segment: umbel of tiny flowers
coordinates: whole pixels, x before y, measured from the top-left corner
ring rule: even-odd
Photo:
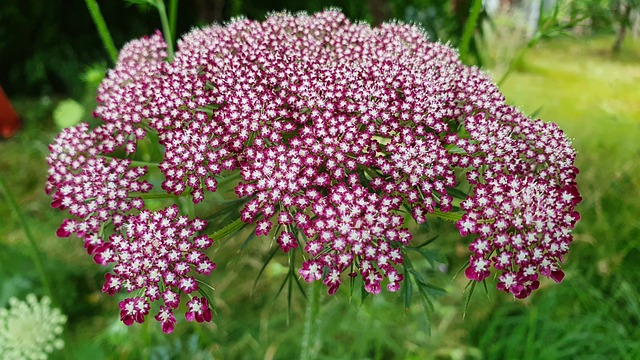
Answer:
[[[406,220],[410,216],[418,223],[450,211],[462,236],[472,235],[470,263],[465,273],[470,280],[481,281],[497,270],[500,289],[522,299],[538,287],[539,274],[561,281],[560,263],[572,239],[571,231],[580,215],[574,209],[581,199],[576,186],[575,152],[565,135],[553,124],[531,119],[507,104],[489,77],[478,69],[461,64],[455,49],[428,41],[420,27],[390,22],[374,29],[363,23],[353,23],[337,10],[330,10],[312,15],[273,13],[263,22],[240,19],[191,31],[180,39],[172,62],[167,62],[167,46],[159,32],[126,44],[98,90],[96,115],[104,123],[91,130],[86,123],[63,131],[50,147],[48,189],[53,206],[73,214],[58,229],[58,236],[76,235],[84,239],[86,249],[98,264],[115,266],[107,275],[103,292],[136,291],[136,296],[119,303],[124,324],[144,321],[152,302],[164,298],[156,317],[166,333],[172,330],[181,293],[190,297],[186,320],[211,321],[211,312],[207,298],[191,297],[198,284],[188,271],[206,275],[215,267],[205,253],[212,240],[197,232],[204,230],[204,222],[179,215],[176,206],[150,212],[144,200],[145,196],[188,196],[201,208],[207,192],[216,192],[223,176],[239,175],[234,191],[241,200],[240,221],[255,224],[255,235],[273,238],[284,252],[302,251],[304,257],[298,273],[306,282],[323,281],[331,295],[337,292],[346,276],[360,277],[366,292],[397,291],[406,274],[402,274],[403,252],[412,239]],[[158,167],[163,179],[152,179],[147,168],[134,165],[140,142],[150,142],[162,149]]]
[[[144,295],[126,299],[120,302],[121,320],[127,325],[144,322],[144,318],[149,312],[151,302],[162,299],[164,304],[154,319],[160,321],[165,334],[173,331],[176,320],[172,312],[180,304],[180,294],[190,294],[198,290],[198,283],[190,273],[193,268],[197,274],[209,275],[216,266],[202,251],[212,245],[212,240],[206,235],[194,236],[195,232],[202,230],[207,223],[198,219],[191,221],[185,216],[178,216],[178,209],[175,205],[156,212],[145,210],[134,216],[128,217],[126,224],[109,236],[109,241],[105,242],[99,240],[91,252],[96,262],[103,265],[114,263],[113,273],[109,272],[105,276],[106,280],[102,290],[112,295],[124,288],[127,292],[144,291]],[[201,307],[208,309],[206,298]],[[186,320],[192,321],[187,312]],[[211,316],[207,316],[207,321],[211,321]]]
[[[34,294],[28,294],[25,302],[14,297],[9,299],[9,308],[0,308],[0,357],[4,360],[40,360],[45,359],[55,350],[63,348],[64,342],[60,337],[67,319],[58,308],[51,308],[51,300],[47,297],[43,297],[39,302]]]

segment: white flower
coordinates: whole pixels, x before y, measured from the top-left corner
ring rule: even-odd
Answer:
[[[9,301],[10,309],[0,308],[0,358],[5,360],[20,359],[29,360],[46,359],[51,352],[64,346],[64,342],[60,337],[67,319],[58,308],[51,308],[51,300],[46,296],[39,302],[34,294],[28,294],[25,302],[12,297]]]

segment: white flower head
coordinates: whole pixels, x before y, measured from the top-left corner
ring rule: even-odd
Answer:
[[[18,359],[32,360],[41,359],[46,359],[50,353],[63,347],[64,343],[60,336],[63,330],[63,326],[68,319],[58,308],[51,308],[51,300],[47,297],[43,297],[39,302],[34,294],[28,294],[25,302],[14,298],[9,299],[9,309],[0,308],[0,358],[7,360]]]

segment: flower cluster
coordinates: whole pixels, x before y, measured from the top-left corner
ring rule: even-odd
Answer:
[[[51,300],[47,297],[43,297],[39,302],[34,294],[29,294],[24,302],[14,298],[9,299],[10,309],[0,308],[0,358],[8,360],[38,360],[45,359],[55,350],[63,348],[64,343],[60,336],[67,319],[57,308],[51,308]]]
[[[467,212],[457,224],[462,235],[474,233],[479,235],[469,246],[472,253],[469,266],[464,273],[469,279],[480,281],[489,276],[490,265],[502,272],[499,278],[498,288],[511,293],[518,298],[525,298],[539,286],[538,273],[547,276],[558,282],[565,276],[558,267],[563,255],[567,253],[571,239],[570,233],[579,217],[574,208],[580,199],[575,186],[569,185],[562,187],[553,186],[542,179],[520,178],[502,174],[484,184],[478,185],[474,191],[474,195],[461,204]]]
[[[65,219],[56,234],[61,237],[69,237],[72,233],[82,238],[87,251],[99,264],[106,265],[115,262],[114,273],[107,273],[103,291],[113,295],[122,288],[129,292],[140,289],[146,296],[123,300],[120,304],[122,321],[129,326],[134,322],[142,322],[150,307],[149,303],[164,298],[164,304],[156,319],[162,323],[163,331],[170,333],[176,320],[171,312],[179,306],[181,293],[189,294],[198,289],[195,278],[187,275],[193,268],[198,274],[209,275],[216,265],[200,251],[209,247],[213,241],[205,235],[195,236],[196,232],[202,231],[207,223],[198,219],[191,221],[185,216],[179,216],[176,205],[153,213],[145,209],[145,204],[141,196],[152,189],[152,184],[140,179],[146,175],[146,167],[131,166],[132,160],[108,157],[121,146],[127,149],[126,136],[120,136],[109,123],[91,130],[86,123],[73,128],[65,129],[49,147],[51,154],[48,159],[50,166],[46,190],[53,196],[52,207],[67,210],[74,218]],[[108,237],[105,227],[112,225],[112,231]]]
[[[195,205],[204,201],[206,193],[218,190],[220,175],[236,172],[240,177],[234,192],[245,201],[241,213],[242,222],[255,223],[255,235],[273,237],[284,252],[303,251],[305,257],[298,274],[306,281],[322,280],[331,295],[337,291],[344,276],[360,276],[367,292],[380,293],[382,286],[396,292],[404,276],[397,268],[403,261],[402,249],[412,239],[403,219],[406,212],[420,224],[431,214],[455,211],[462,218],[456,223],[462,235],[475,234],[467,277],[479,281],[487,277],[492,266],[501,273],[498,287],[522,299],[538,286],[538,274],[561,279],[559,264],[571,240],[571,229],[578,218],[575,208],[580,199],[575,183],[574,150],[557,126],[529,119],[508,104],[490,79],[478,69],[463,65],[452,48],[428,41],[419,27],[390,22],[377,28],[351,22],[338,11],[331,10],[312,15],[271,14],[263,23],[240,18],[224,26],[216,25],[191,31],[179,40],[173,62],[166,62],[166,44],[159,33],[127,44],[100,87],[96,113],[106,124],[90,131],[86,125],[65,130],[51,147],[50,175],[46,190],[53,193],[53,206],[68,210],[79,219],[66,220],[58,232],[62,237],[74,233],[84,238],[89,252],[99,264],[115,264],[114,272],[107,275],[105,292],[144,290],[144,295],[128,299],[119,304],[124,323],[141,322],[149,311],[149,303],[163,296],[165,301],[156,317],[169,332],[176,320],[172,313],[179,292],[192,293],[197,283],[185,273],[191,268],[206,276],[214,264],[201,252],[211,244],[206,236],[194,237],[203,226],[178,215],[175,206],[155,212],[146,211],[141,195],[151,190],[145,168],[133,167],[130,160],[104,158],[120,147],[129,158],[138,150],[140,141],[156,141],[164,150],[158,166],[164,177],[161,187],[167,194],[180,195],[187,191]],[[194,297],[188,304],[187,320],[208,321],[212,318],[207,299]],[[102,229],[111,223],[114,229],[107,240]]]
[[[468,117],[464,125],[473,140],[459,139],[455,144],[467,152],[483,167],[467,172],[467,179],[473,186],[473,193],[460,204],[465,213],[457,225],[461,235],[477,234],[477,238],[470,244],[471,255],[470,264],[465,273],[470,280],[481,281],[488,276],[491,265],[500,272],[498,288],[519,298],[525,298],[539,286],[538,275],[543,275],[559,282],[565,277],[559,266],[572,240],[571,231],[580,216],[574,209],[581,200],[575,181],[577,170],[573,165],[575,153],[565,135],[553,124],[531,121],[510,107],[503,106],[495,109],[491,117],[483,113]]]
[[[107,126],[99,127],[90,131],[87,124],[82,124],[74,128],[65,129],[49,147],[51,153],[48,159],[49,166],[49,175],[46,185],[46,191],[53,196],[52,207],[66,210],[77,218],[65,220],[57,232],[57,236],[66,237],[73,233],[85,239],[85,247],[90,248],[97,240],[101,227],[108,222],[113,222],[117,227],[122,224],[127,213],[144,208],[144,201],[132,193],[145,193],[151,191],[151,186],[147,181],[139,180],[148,170],[143,167],[131,167],[131,160],[103,157],[115,150],[117,146],[124,143],[123,138],[113,137]]]
[[[106,273],[103,291],[112,295],[123,288],[130,293],[137,290],[144,290],[144,297],[127,298],[120,303],[121,319],[127,326],[135,322],[142,323],[150,308],[150,303],[163,298],[164,305],[156,319],[161,321],[164,332],[171,332],[176,321],[172,313],[179,305],[181,293],[190,294],[198,289],[196,278],[188,275],[193,268],[197,274],[209,275],[216,265],[201,251],[211,246],[212,240],[206,235],[194,236],[196,232],[201,231],[207,223],[199,219],[191,221],[185,216],[179,216],[176,205],[154,212],[145,210],[134,216],[128,217],[125,225],[120,227],[115,233],[109,236],[109,241],[100,243],[92,252],[95,261],[103,266],[114,262],[113,273]]]

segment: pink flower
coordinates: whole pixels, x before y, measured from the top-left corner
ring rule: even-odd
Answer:
[[[119,306],[121,310],[121,315],[120,317],[124,324],[128,326],[132,325],[134,322],[143,323],[144,321],[144,317],[148,314],[150,307],[149,303],[144,299],[140,297],[135,297],[133,298],[128,298],[120,302]]]
[[[65,129],[49,147],[51,153],[48,158],[49,174],[45,190],[52,195],[52,207],[65,210],[78,219],[65,219],[56,233],[61,237],[67,237],[73,233],[85,238],[90,237],[99,232],[102,225],[111,221],[116,226],[120,226],[125,216],[133,211],[141,210],[145,205],[141,197],[131,196],[132,193],[148,193],[152,188],[151,184],[144,180],[140,180],[147,172],[147,168],[131,166],[131,159],[108,159],[97,155],[113,152],[115,146],[124,144],[124,140],[112,134],[113,129],[106,125],[89,131],[87,124],[83,123],[74,128]]]
[[[171,333],[173,332],[176,321],[175,317],[171,308],[164,306],[160,306],[159,312],[154,318],[161,323],[162,327],[162,331],[167,334]]]
[[[288,231],[282,231],[278,237],[277,242],[285,253],[298,246],[297,240],[293,237],[292,233]]]
[[[185,312],[185,317],[187,321],[191,322],[195,320],[200,323],[201,322],[210,322],[212,319],[212,312],[209,306],[207,298],[203,298],[193,297],[187,304],[189,311]]]

